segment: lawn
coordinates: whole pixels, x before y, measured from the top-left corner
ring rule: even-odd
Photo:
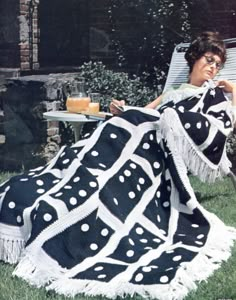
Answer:
[[[219,181],[211,185],[205,184],[202,183],[195,178],[191,178],[192,183],[194,186],[196,191],[200,192],[200,196],[199,200],[205,208],[214,213],[228,225],[236,227],[236,194],[231,181],[227,178],[222,181]],[[187,296],[184,300],[216,300],[220,299],[229,300],[236,300],[236,244],[232,250],[232,255],[228,261],[222,264],[222,267],[215,272],[208,280],[207,282],[203,282],[198,285],[198,289]],[[89,299],[104,299],[101,297],[94,298],[84,297],[80,295],[74,298],[68,298],[58,295],[53,292],[48,292],[44,289],[36,289],[20,279],[11,277],[14,267],[0,262],[0,300],[59,300],[72,299],[76,300]],[[11,174],[0,174],[0,182],[4,181]],[[136,297],[136,299],[140,299],[140,297]]]

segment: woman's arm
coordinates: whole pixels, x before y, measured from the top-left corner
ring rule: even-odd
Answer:
[[[236,85],[236,84],[231,82],[227,80],[221,80],[217,82],[218,87],[219,86],[222,86],[223,90],[227,93],[231,93],[232,95],[232,110],[236,121]],[[236,122],[234,124],[235,128],[236,126]]]
[[[112,99],[112,103],[111,101],[109,108],[111,113],[115,115],[117,115],[121,113],[121,111],[116,108],[113,104],[117,105],[118,106],[123,106],[125,105],[125,101],[123,100],[119,100],[121,101],[114,99]],[[162,97],[160,96],[145,106],[145,108],[150,108],[154,109],[161,103],[161,99]]]

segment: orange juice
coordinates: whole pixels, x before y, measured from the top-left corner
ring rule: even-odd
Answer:
[[[89,97],[76,97],[70,96],[69,98],[68,96],[66,103],[67,111],[75,113],[78,113],[83,111],[87,111],[89,107],[89,102],[90,104],[91,100]]]
[[[99,103],[97,103],[91,102],[90,104],[89,102],[88,112],[91,113],[98,113],[100,108],[100,107]]]

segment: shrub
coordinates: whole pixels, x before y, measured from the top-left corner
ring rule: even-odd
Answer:
[[[118,99],[122,99],[126,100],[127,104],[137,106],[143,106],[154,99],[157,95],[157,91],[155,91],[155,87],[152,89],[147,86],[145,81],[146,77],[144,73],[142,78],[133,75],[132,78],[127,73],[123,72],[116,72],[107,69],[105,65],[101,62],[89,62],[83,64],[79,69],[79,77],[85,77],[87,93],[94,92],[99,92],[101,95],[101,105],[102,109],[106,109],[113,98]]]

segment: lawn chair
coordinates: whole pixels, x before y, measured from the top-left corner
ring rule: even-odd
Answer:
[[[171,61],[166,81],[163,92],[164,92],[170,89],[179,87],[182,83],[186,83],[188,80],[189,69],[186,61],[184,57],[185,53],[189,46],[189,43],[181,43],[176,46],[172,55]],[[224,67],[218,74],[215,78],[217,80],[222,79],[226,79],[236,83],[236,38],[231,38],[233,39],[228,39],[224,40],[227,50],[227,60]],[[228,175],[231,179],[236,191],[236,177],[232,171]]]

